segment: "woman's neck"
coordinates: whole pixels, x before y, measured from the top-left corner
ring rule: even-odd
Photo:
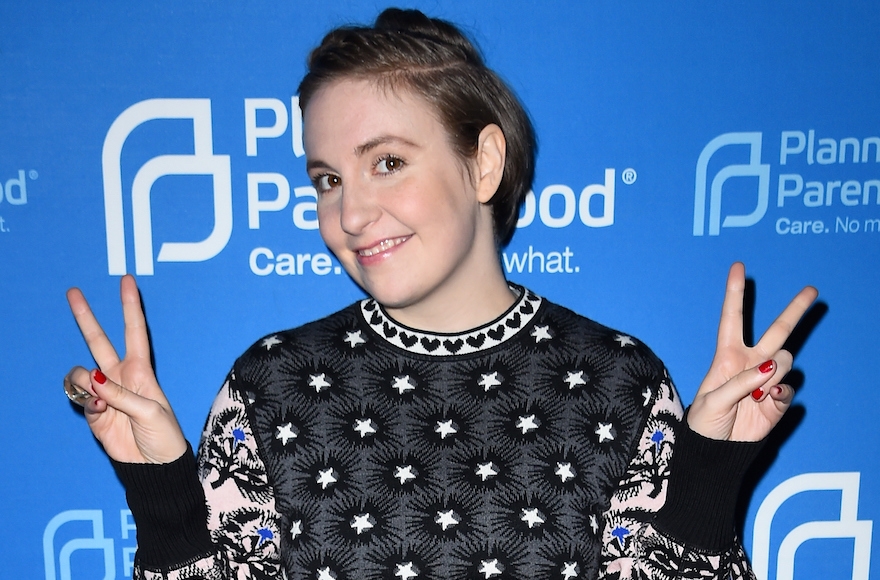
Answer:
[[[487,268],[475,279],[466,284],[458,284],[449,289],[440,290],[434,295],[427,297],[416,304],[398,308],[385,308],[388,315],[401,324],[416,329],[436,333],[460,333],[484,325],[498,318],[512,306],[518,297],[509,286],[499,264],[494,268]]]

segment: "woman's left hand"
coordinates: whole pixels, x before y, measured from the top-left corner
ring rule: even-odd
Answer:
[[[716,350],[711,366],[698,391],[688,413],[687,420],[692,430],[708,438],[719,440],[746,441],[759,441],[766,437],[790,406],[794,393],[791,386],[779,383],[792,368],[792,354],[781,348],[803,315],[817,297],[817,289],[808,286],[799,292],[753,347],[746,346],[743,337],[743,299],[745,284],[745,270],[743,264],[735,262],[730,269],[719,327]]]

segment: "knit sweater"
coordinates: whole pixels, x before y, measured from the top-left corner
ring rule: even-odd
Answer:
[[[191,451],[172,464],[154,467],[116,464],[138,526],[139,549],[134,578],[274,578],[303,579],[530,578],[749,578],[752,574],[734,532],[733,514],[741,477],[759,445],[710,441],[682,426],[682,406],[662,363],[636,338],[604,327],[516,286],[520,298],[503,316],[489,324],[461,334],[429,334],[397,324],[370,298],[308,325],[262,338],[235,362],[206,423],[198,459],[199,484]]]

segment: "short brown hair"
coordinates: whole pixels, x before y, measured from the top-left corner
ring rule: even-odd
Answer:
[[[308,57],[308,71],[299,86],[300,106],[304,113],[315,92],[330,82],[346,78],[365,78],[387,84],[391,89],[404,88],[414,91],[434,107],[451,140],[453,147],[464,160],[476,156],[480,132],[490,124],[498,124],[506,138],[506,160],[502,179],[491,201],[496,239],[500,245],[507,244],[514,231],[521,203],[530,189],[534,175],[536,141],[533,127],[528,115],[516,95],[497,74],[486,66],[477,48],[457,27],[446,21],[430,18],[419,11],[390,8],[382,12],[371,27],[347,26],[331,30]]]

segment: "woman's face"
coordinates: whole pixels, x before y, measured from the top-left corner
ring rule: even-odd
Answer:
[[[481,275],[481,270],[498,261],[492,231],[491,209],[480,201],[481,194],[471,174],[480,170],[475,160],[470,173],[450,145],[446,131],[425,101],[406,90],[383,90],[365,80],[339,80],[316,92],[304,114],[305,141],[308,173],[318,192],[318,213],[321,236],[352,278],[368,293],[391,311],[418,308],[450,308],[470,294]]]

